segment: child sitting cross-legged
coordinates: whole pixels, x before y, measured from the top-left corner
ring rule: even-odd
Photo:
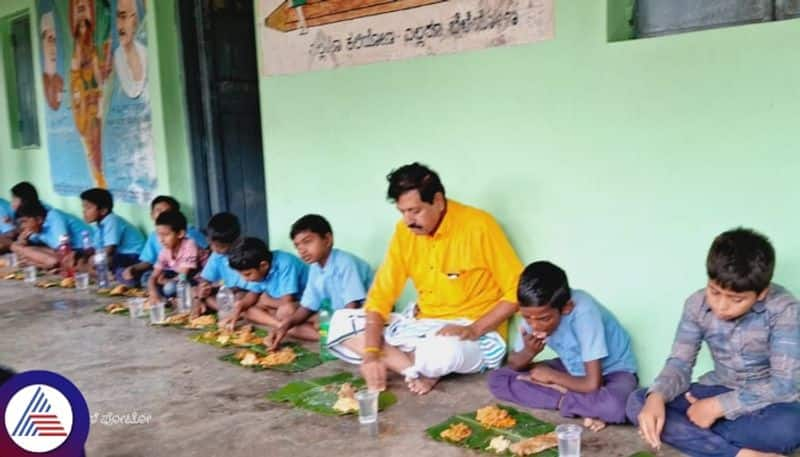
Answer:
[[[191,282],[191,278],[196,274],[202,263],[202,252],[195,242],[187,234],[187,221],[185,217],[180,211],[171,210],[160,213],[155,222],[158,238],[162,247],[149,280],[148,285],[150,302],[155,303],[165,297],[171,297],[175,295],[175,278],[178,277]]]
[[[644,440],[655,448],[659,448],[662,441],[691,456],[704,457],[747,457],[792,454],[800,445],[800,303],[789,291],[771,281],[775,264],[775,251],[767,237],[748,229],[738,228],[721,234],[713,242],[706,259],[707,285],[686,299],[670,355],[663,369],[650,388],[633,393],[628,399],[627,417],[637,425]],[[708,345],[715,368],[692,383],[692,371],[702,343]]]
[[[238,318],[242,316],[254,323],[276,328],[294,312],[296,301],[304,289],[307,280],[308,268],[296,257],[281,250],[270,250],[264,242],[257,238],[250,237],[239,240],[231,249],[227,258],[231,268],[238,271],[244,282],[243,286],[248,292],[243,297],[237,298],[232,315],[223,324],[230,329],[234,327]]]
[[[154,265],[155,265],[162,250],[162,246],[157,231],[153,230],[148,236],[142,250],[139,255],[138,262],[126,268],[122,273],[122,278],[127,282],[134,284],[140,284],[146,288]],[[155,223],[159,215],[167,211],[180,211],[180,205],[178,201],[171,196],[159,195],[152,200],[151,205],[151,220]],[[194,227],[189,225],[186,230],[187,236],[192,239],[203,252],[203,255],[207,254],[208,244],[204,234]]]
[[[492,393],[501,400],[509,401],[531,408],[558,410],[564,417],[583,417],[586,427],[597,432],[608,423],[622,423],[626,422],[625,407],[627,397],[638,386],[636,361],[632,352],[630,337],[611,312],[584,291],[570,288],[565,271],[550,262],[540,261],[528,265],[522,273],[518,287],[518,299],[523,322],[514,342],[513,350],[508,359],[508,366],[490,373],[489,386]],[[534,362],[534,358],[547,346],[558,355],[557,359]]]
[[[373,271],[367,262],[348,252],[334,248],[333,232],[330,224],[322,215],[308,214],[297,220],[291,227],[290,236],[302,260],[309,265],[308,281],[297,306],[289,317],[281,321],[277,329],[265,338],[265,343],[272,348],[276,348],[286,335],[301,339],[314,341],[319,339],[318,326],[318,313],[327,303],[328,307],[327,311],[331,313],[339,309],[360,307],[365,298],[373,277]]]
[[[108,190],[100,188],[92,188],[81,193],[83,216],[86,222],[95,226],[94,235],[94,248],[96,252],[105,252],[110,270],[118,281],[123,282],[122,273],[127,267],[136,263],[145,241],[143,235],[129,222],[113,212],[114,203],[112,195]]]

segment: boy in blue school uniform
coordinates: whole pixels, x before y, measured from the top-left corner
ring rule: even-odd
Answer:
[[[109,267],[118,281],[123,282],[122,273],[125,268],[136,263],[145,241],[141,232],[130,223],[113,212],[113,198],[110,192],[105,189],[95,188],[82,192],[81,196],[84,220],[88,223],[95,224],[94,239],[94,249],[98,252],[103,249],[108,259]]]
[[[19,234],[19,231],[15,224],[15,212],[22,206],[36,203],[42,205],[47,211],[51,208],[39,200],[38,192],[35,187],[29,182],[24,181],[16,184],[11,188],[11,202],[0,199],[0,253],[4,253],[9,251],[12,244]]]
[[[254,323],[276,328],[293,313],[295,301],[299,298],[306,285],[308,273],[308,267],[296,257],[286,252],[278,250],[270,250],[264,242],[257,238],[250,237],[239,240],[229,253],[230,267],[238,271],[249,293],[236,300],[234,311],[228,320],[222,324],[232,329],[239,317],[243,316]]]
[[[58,251],[63,237],[67,237],[72,250],[79,252],[81,248],[82,233],[90,231],[90,227],[76,217],[54,208],[47,210],[38,202],[21,205],[15,214],[20,226],[20,233],[10,249],[17,254],[19,258],[40,268],[51,269],[58,267],[63,260],[74,262],[74,259],[61,259]]]
[[[290,238],[293,242],[301,259],[309,266],[308,280],[299,302],[287,319],[282,320],[276,330],[267,337],[268,347],[276,348],[286,335],[306,340],[315,341],[319,339],[317,313],[326,301],[329,305],[328,313],[345,308],[357,308],[362,305],[374,275],[374,271],[367,262],[350,253],[333,248],[333,235],[331,225],[323,216],[310,214],[302,217],[293,224],[290,231]]]
[[[224,212],[213,215],[206,226],[207,241],[211,252],[200,274],[200,280],[196,291],[200,312],[203,313],[209,308],[214,310],[218,309],[215,296],[221,286],[231,289],[236,295],[241,296],[245,283],[241,278],[238,272],[230,267],[228,255],[232,247],[239,239],[241,235],[241,227],[237,216],[231,213]]]
[[[16,211],[21,206],[33,203],[40,203],[48,211],[51,207],[51,206],[40,201],[37,189],[29,182],[23,181],[14,185],[11,189],[11,200],[10,204],[13,211]]]
[[[15,230],[16,227],[14,223],[14,212],[10,204],[7,200],[0,198],[0,236],[5,235]]]
[[[16,226],[14,222],[14,212],[10,204],[7,200],[0,198],[0,254],[8,252],[15,237]]]
[[[775,264],[774,248],[766,237],[749,229],[738,228],[719,235],[711,245],[706,262],[708,281],[705,287],[691,295],[686,301],[671,353],[664,368],[649,389],[634,392],[628,399],[627,416],[639,429],[644,441],[658,449],[662,441],[691,456],[746,457],[791,454],[800,445],[800,303],[789,291],[771,281]],[[692,370],[703,341],[707,344],[714,362],[714,369],[693,383]]]
[[[148,285],[149,275],[157,261],[163,245],[159,242],[158,235],[155,228],[149,235],[141,252],[137,263],[126,268],[122,274],[122,278],[127,282],[144,286]],[[161,195],[154,198],[151,202],[151,219],[155,222],[160,214],[169,211],[173,211],[180,212],[180,204],[177,200],[170,196]],[[208,249],[208,244],[204,234],[194,226],[189,225],[186,230],[186,236],[195,242],[198,247],[204,251]]]
[[[509,355],[507,367],[491,372],[489,376],[489,386],[492,393],[501,400],[513,402],[531,408],[558,410],[564,417],[582,417],[587,428],[597,432],[609,423],[626,423],[625,406],[628,395],[638,387],[637,364],[632,350],[630,337],[613,314],[585,291],[570,288],[566,274],[561,268],[547,261],[538,261],[527,266],[520,277],[518,288],[518,299],[523,320],[519,332],[512,338],[513,352]],[[557,354],[558,359],[534,362],[534,358],[547,345]]]

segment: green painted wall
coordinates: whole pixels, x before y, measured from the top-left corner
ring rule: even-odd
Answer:
[[[187,212],[191,215],[192,210],[191,173],[186,133],[182,83],[182,70],[179,64],[179,45],[174,0],[148,1],[147,23],[148,43],[148,71],[158,183],[157,192],[173,194],[185,204]],[[6,71],[0,71],[0,130],[0,194],[8,199],[8,189],[15,183],[22,180],[29,180],[37,186],[43,199],[56,206],[80,215],[80,200],[76,197],[64,197],[55,194],[51,183],[43,107],[45,106],[41,81],[37,81],[37,92],[40,111],[39,121],[42,147],[33,149],[13,149],[11,139],[9,104],[4,100],[7,93],[6,77],[11,65],[10,44],[5,40],[0,47],[0,61]],[[35,0],[3,0],[0,4],[0,32],[5,39],[6,18],[15,14],[35,11]],[[114,206],[116,212],[138,224],[144,230],[150,231],[149,207],[120,203]],[[34,14],[32,22],[35,56],[36,74],[41,74],[39,59],[38,20]]]
[[[379,263],[398,215],[385,199],[385,174],[395,166],[418,159],[440,171],[450,197],[490,210],[501,222],[525,263],[546,257],[566,267],[573,285],[590,291],[614,311],[634,336],[644,381],[649,383],[668,353],[684,298],[705,284],[704,256],[715,234],[741,224],[758,228],[771,237],[779,253],[776,279],[800,292],[800,249],[797,178],[800,173],[800,157],[797,153],[800,96],[799,21],[790,21],[724,29],[653,39],[607,43],[625,33],[624,26],[609,33],[610,16],[603,1],[557,1],[556,40],[543,43],[264,79],[260,82],[271,243],[277,247],[291,248],[287,235],[291,221],[307,212],[320,212],[332,220],[338,245]],[[617,15],[625,4],[610,11]]]
[[[397,215],[384,198],[386,172],[400,164],[419,159],[440,171],[451,197],[490,210],[504,226],[525,263],[546,257],[566,267],[574,286],[588,289],[613,310],[633,334],[645,381],[649,381],[666,356],[684,297],[704,284],[703,256],[714,234],[738,224],[756,227],[771,236],[779,252],[777,280],[797,290],[800,282],[800,240],[795,235],[797,196],[794,183],[800,169],[796,148],[800,69],[793,44],[800,39],[799,21],[754,25],[645,40],[615,42],[630,33],[623,21],[631,1],[621,0],[606,11],[605,2],[557,2],[556,39],[544,43],[265,79],[260,81],[271,242],[276,247],[292,249],[286,234],[292,221],[307,211],[328,215],[337,233],[337,244],[379,264]],[[148,1],[149,61],[159,192],[173,193],[189,206],[192,197],[174,0]],[[55,195],[50,184],[46,144],[38,149],[18,150],[11,148],[8,103],[0,103],[0,193],[22,178],[34,181],[47,201],[78,213],[79,200]],[[33,0],[5,0],[0,3],[0,19],[33,7]],[[146,209],[120,204],[116,211],[149,229]],[[8,43],[0,45],[0,62],[9,67]],[[0,99],[6,95],[5,72],[0,72]],[[40,106],[44,106],[41,83],[37,87]]]

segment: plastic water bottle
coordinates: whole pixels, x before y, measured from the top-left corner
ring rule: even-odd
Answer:
[[[109,274],[109,267],[106,252],[103,250],[99,250],[94,256],[94,260],[95,270],[97,277],[97,281],[98,287],[102,289],[106,289],[110,287]]]
[[[75,273],[72,256],[72,250],[69,236],[65,234],[60,236],[58,251],[58,255],[62,278],[68,278],[74,277]]]
[[[331,307],[329,299],[323,299],[319,312],[319,333],[320,355],[323,360],[335,360],[336,358],[329,350],[327,345],[329,328],[331,317]]]
[[[180,312],[187,312],[191,311],[193,302],[192,295],[191,286],[185,274],[180,274],[176,286],[176,298],[178,310]]]
[[[233,291],[229,288],[222,285],[219,289],[216,295],[216,300],[218,311],[218,321],[223,321],[233,313],[234,309],[235,297]]]

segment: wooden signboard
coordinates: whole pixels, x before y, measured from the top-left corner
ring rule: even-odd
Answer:
[[[554,38],[554,0],[260,0],[257,25],[261,47],[261,73],[265,76],[288,74],[347,66],[511,45],[518,45]]]

